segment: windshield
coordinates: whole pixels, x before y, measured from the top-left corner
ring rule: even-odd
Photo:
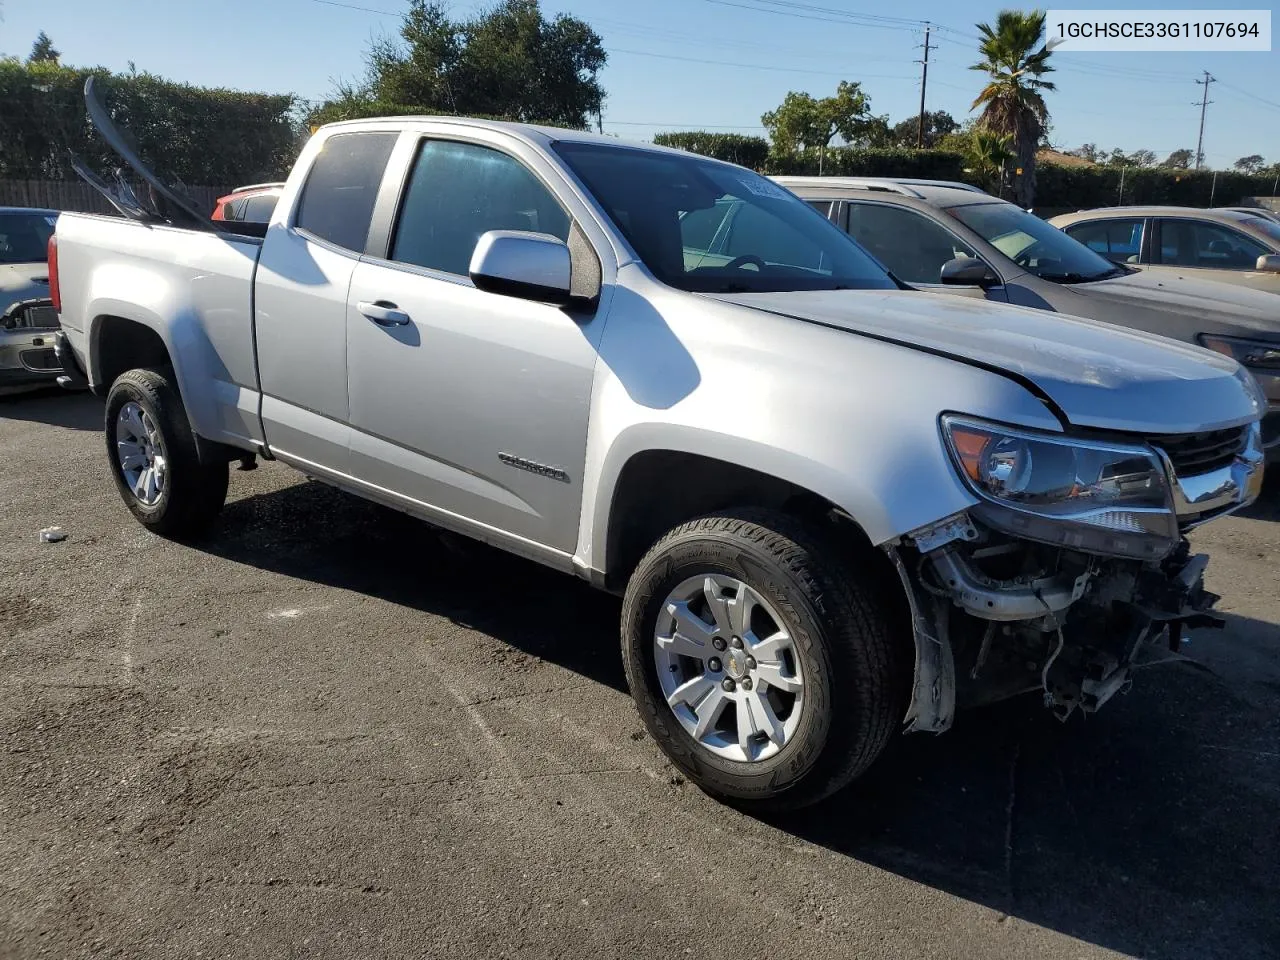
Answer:
[[[849,237],[798,197],[749,170],[696,158],[618,146],[561,141],[553,148],[590,190],[649,270],[664,283],[688,291],[734,293],[861,288],[892,289],[896,286],[886,272]]]
[[[997,202],[951,207],[948,213],[977,233],[1018,265],[1046,280],[1071,283],[1105,279],[1123,274],[1127,270],[1112,263],[1040,218],[1010,203]]]
[[[1280,241],[1280,224],[1272,221],[1257,217],[1253,217],[1242,221],[1243,225],[1250,227],[1255,231],[1263,234],[1276,241]]]
[[[0,263],[27,263],[46,262],[48,241],[54,230],[57,215],[40,213],[0,213]]]

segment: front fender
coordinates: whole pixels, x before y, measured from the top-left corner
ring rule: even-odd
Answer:
[[[669,295],[619,296],[602,342],[588,440],[577,563],[597,571],[607,570],[607,537],[614,494],[628,460],[645,451],[671,451],[700,455],[756,470],[816,494],[849,514],[875,545],[883,544],[972,505],[974,498],[961,482],[940,440],[938,417],[953,412],[1055,431],[1062,428],[1050,411],[1022,386],[999,374],[941,356],[823,326],[675,293]]]

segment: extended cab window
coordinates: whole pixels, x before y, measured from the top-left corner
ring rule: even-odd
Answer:
[[[481,235],[492,230],[515,230],[548,234],[567,241],[571,220],[549,189],[516,159],[497,150],[473,144],[432,140],[423,143],[411,174],[393,238],[390,259],[463,276],[467,275],[472,254]]]
[[[332,136],[325,142],[310,171],[298,207],[296,227],[353,252],[363,252],[380,183],[397,136],[393,133],[353,133]]]
[[[911,210],[878,203],[848,202],[849,232],[864,247],[881,261],[896,276],[907,283],[940,284],[942,264],[958,257],[977,257],[976,252],[952,233],[925,216]]]

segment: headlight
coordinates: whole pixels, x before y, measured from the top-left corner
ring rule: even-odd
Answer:
[[[1251,368],[1280,374],[1280,344],[1277,343],[1207,334],[1201,334],[1198,339],[1202,345],[1209,349],[1232,358],[1243,365]]]
[[[984,502],[973,510],[985,523],[1010,534],[1091,552],[1154,559],[1165,555],[1178,540],[1179,535],[1166,475],[1157,454],[1148,447],[1096,442],[1015,429],[955,416],[942,418],[943,432],[958,469],[968,485]]]

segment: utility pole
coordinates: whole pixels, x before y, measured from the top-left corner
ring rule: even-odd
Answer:
[[[1203,141],[1206,111],[1207,105],[1213,101],[1208,100],[1209,85],[1217,80],[1206,70],[1204,74],[1204,80],[1196,80],[1195,82],[1204,86],[1204,94],[1199,104],[1201,108],[1201,115],[1197,148],[1195,160],[1195,170],[1199,170],[1202,164],[1203,154]]]
[[[917,61],[922,63],[922,84],[918,124],[917,149],[923,149],[923,138],[925,118],[925,112],[927,81],[927,73],[929,62],[929,53],[931,49],[936,49],[936,46],[930,47],[931,23],[925,20],[924,51],[923,61]]]

